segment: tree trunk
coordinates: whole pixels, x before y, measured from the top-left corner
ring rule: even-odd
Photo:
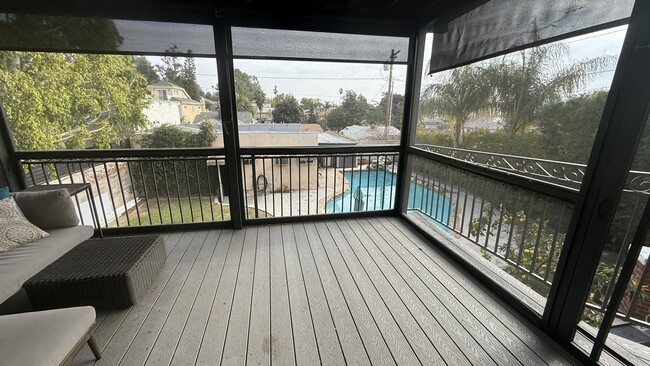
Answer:
[[[454,148],[458,148],[459,147],[463,144],[464,136],[464,120],[457,120],[454,127]]]

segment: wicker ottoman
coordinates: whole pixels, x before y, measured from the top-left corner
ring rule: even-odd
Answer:
[[[131,306],[136,303],[162,268],[166,259],[166,252],[162,235],[145,235],[87,240],[71,250],[30,279],[23,285],[35,309],[44,309],[85,305],[91,305],[97,308],[118,308]]]

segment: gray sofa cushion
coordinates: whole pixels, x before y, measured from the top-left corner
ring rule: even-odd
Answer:
[[[67,189],[57,189],[55,190],[33,192],[18,192],[13,194],[14,199],[25,216],[30,222],[42,229],[47,230],[75,226],[79,224],[79,219]]]
[[[20,289],[25,281],[30,278],[58,258],[83,241],[89,238],[93,235],[94,229],[92,226],[76,226],[68,228],[49,230],[49,236],[30,243],[24,244],[8,251],[0,253],[0,303],[5,301]]]
[[[0,201],[0,253],[14,248],[22,244],[28,243],[48,236],[48,234],[28,221],[21,211],[12,197]]]
[[[0,316],[0,364],[5,365],[21,365],[58,366],[65,360],[67,356],[92,326],[96,318],[95,310],[89,306],[85,306]]]

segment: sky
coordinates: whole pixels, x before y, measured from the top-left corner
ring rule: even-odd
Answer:
[[[387,89],[389,71],[383,64],[354,64],[331,62],[253,60],[235,59],[234,67],[257,77],[268,98],[273,97],[273,90],[277,85],[278,93],[291,93],[299,100],[304,97],[318,98],[335,104],[340,102],[339,90],[353,90],[363,95],[371,104],[378,104]],[[621,26],[560,41],[569,47],[572,60],[579,60],[606,55],[619,56],[627,26]],[[215,59],[196,57],[197,81],[204,91],[213,91],[217,84],[217,71]],[[577,93],[609,88],[614,72],[614,66],[612,68],[593,76],[589,84]],[[405,87],[406,65],[395,65],[393,72],[393,93],[403,94]],[[428,62],[431,52],[431,34],[426,39],[425,58]],[[423,85],[432,82],[432,77],[423,74]],[[160,63],[160,57],[147,57],[154,64]]]

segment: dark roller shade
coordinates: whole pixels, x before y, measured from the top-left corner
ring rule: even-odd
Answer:
[[[392,50],[399,51],[394,63],[406,63],[408,55],[408,49],[409,39],[404,37],[396,37],[350,34],[253,28],[235,27],[232,30],[232,38],[233,56],[238,57],[269,58],[317,60],[350,61],[388,63]]]
[[[213,32],[212,26],[206,25],[160,22],[53,16],[0,13],[0,49],[5,50],[123,53],[155,54],[204,55],[215,55]]]
[[[607,27],[625,23],[631,14],[635,0],[491,0],[448,22],[437,22],[434,31],[430,70],[430,74],[450,68],[467,64],[528,46],[536,45],[589,32]]]

